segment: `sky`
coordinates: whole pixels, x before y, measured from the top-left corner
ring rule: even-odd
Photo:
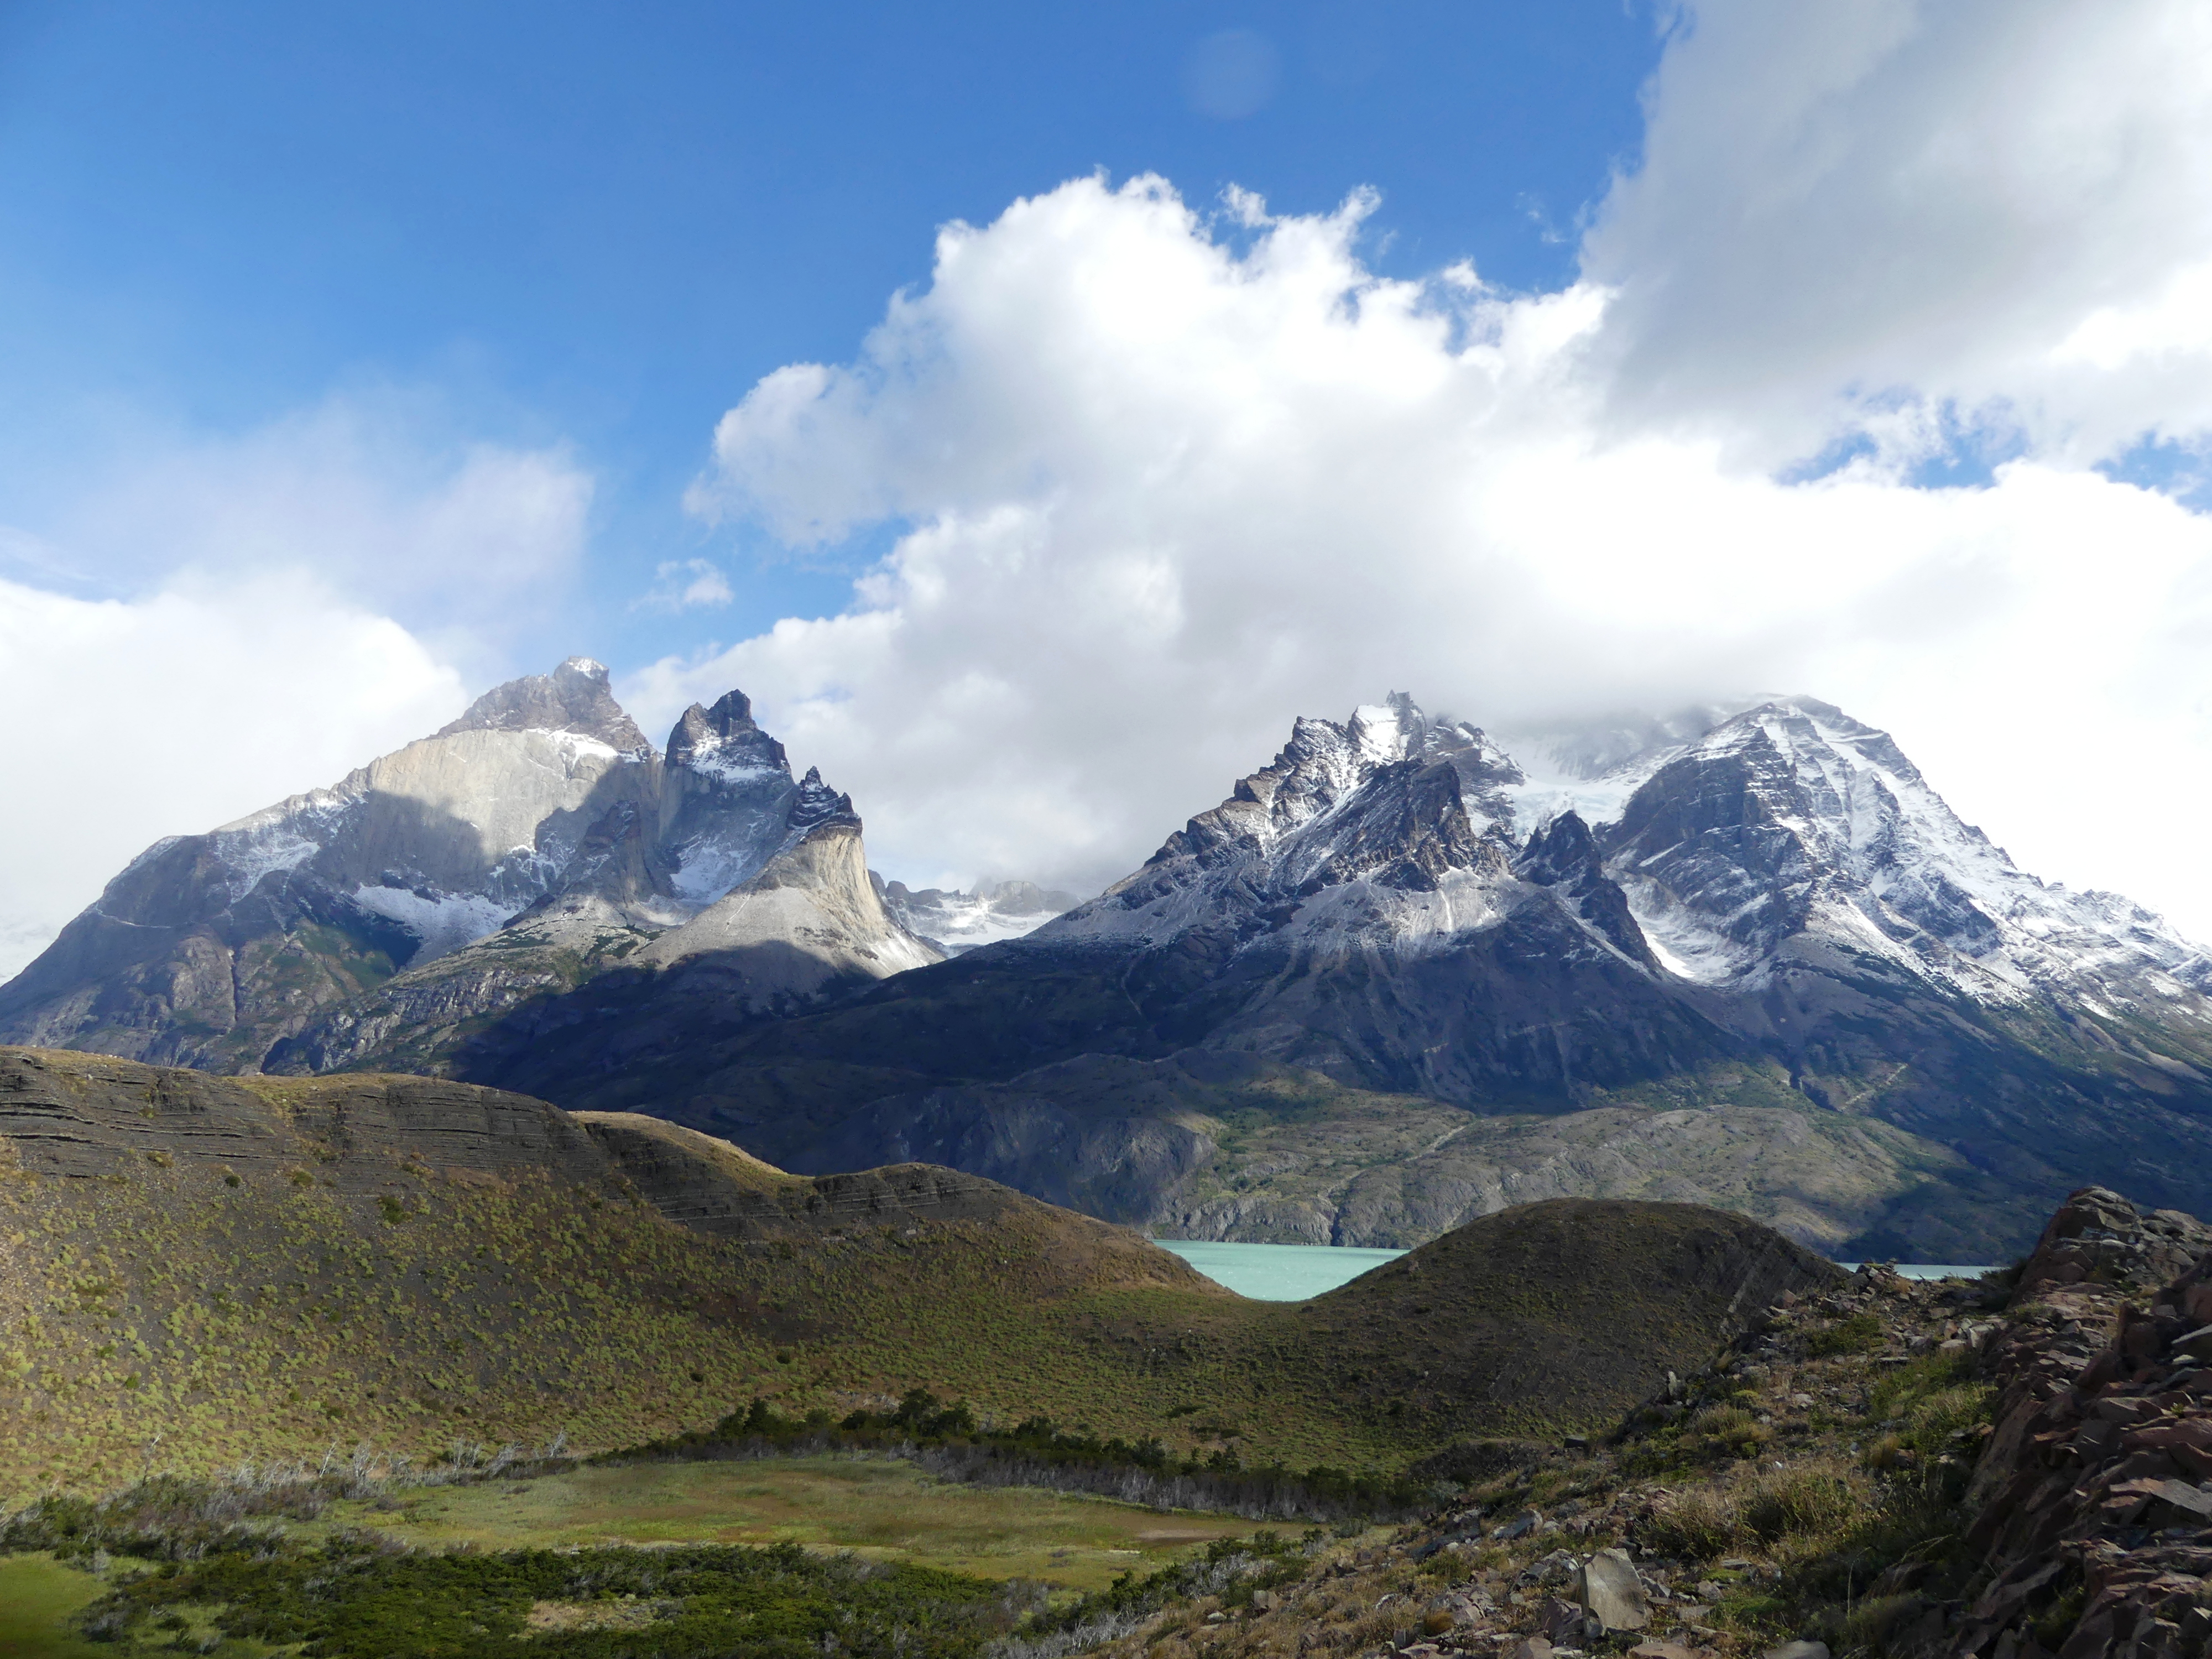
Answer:
[[[2212,939],[2212,866],[2194,847],[2211,807],[2212,14],[2176,0],[1741,0],[1106,8],[14,3],[0,15],[0,758],[22,811],[0,816],[0,973],[25,961],[138,849],[322,782],[441,723],[498,679],[591,654],[649,732],[736,685],[793,755],[855,796],[876,866],[918,885],[1023,877],[1095,891],[1274,753],[1297,714],[1340,716],[1393,689],[1494,728],[1530,727],[1774,690],[1819,695],[1890,731],[1959,809],[2045,878],[2120,890]]]

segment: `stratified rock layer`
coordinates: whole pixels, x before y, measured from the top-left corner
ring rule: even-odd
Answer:
[[[1993,1352],[1991,1372],[2002,1389],[1998,1424],[1976,1474],[1973,1496],[1980,1506],[1967,1542],[1984,1556],[1990,1577],[1946,1650],[2021,1659],[2052,1652],[2074,1659],[2127,1654],[2195,1659],[2212,1644],[2212,1229],[2172,1212],[2144,1216],[2112,1192],[2089,1188],[2075,1194],[2051,1224],[2022,1277],[2004,1342]]]

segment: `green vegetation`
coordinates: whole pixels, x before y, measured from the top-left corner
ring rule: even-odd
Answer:
[[[538,1476],[475,1474],[428,1486],[337,1473],[266,1470],[219,1483],[153,1480],[100,1502],[50,1497],[0,1521],[0,1607],[21,1609],[9,1636],[26,1652],[77,1659],[90,1652],[202,1652],[245,1658],[308,1642],[320,1659],[501,1652],[525,1640],[532,1652],[600,1655],[646,1632],[656,1653],[972,1655],[983,1640],[1019,1626],[1047,1632],[1108,1592],[1170,1584],[1194,1553],[1199,1566],[1282,1553],[1272,1534],[1241,1544],[1238,1522],[1030,1490],[950,1485],[896,1459],[848,1456],[572,1466]]]
[[[51,1553],[0,1555],[0,1653],[10,1659],[108,1659],[109,1651],[82,1638],[76,1629],[76,1615],[100,1597],[106,1587],[89,1573],[57,1562]]]
[[[926,1171],[910,1174],[917,1210],[884,1177],[789,1177],[670,1126],[582,1125],[533,1103],[415,1079],[223,1079],[161,1073],[95,1056],[41,1054],[24,1073],[115,1146],[106,1161],[63,1176],[23,1164],[12,1141],[0,1144],[0,1502],[48,1489],[106,1491],[155,1471],[204,1474],[244,1458],[310,1459],[364,1443],[426,1464],[471,1445],[620,1447],[708,1430],[752,1398],[790,1419],[886,1412],[915,1388],[967,1400],[981,1428],[1048,1419],[1066,1444],[1022,1449],[1048,1462],[1082,1461],[1079,1441],[1158,1442],[1176,1468],[1382,1476],[1468,1435],[1555,1436],[1601,1425],[1648,1394],[1654,1377],[1705,1364],[1744,1307],[1832,1272],[1739,1218],[1680,1206],[1562,1200],[1488,1217],[1332,1294],[1300,1305],[1245,1302],[1129,1233],[962,1176],[940,1202]],[[410,1115],[482,1127],[439,1140],[432,1165]],[[714,1231],[670,1220],[674,1212],[740,1217]],[[644,1150],[628,1164],[603,1150],[626,1134]],[[191,1136],[171,1131],[168,1113],[191,1114]]]
[[[1832,1423],[1818,1446],[1803,1448],[1785,1467],[1679,1492],[1638,1531],[1639,1540],[1666,1555],[1706,1565],[1731,1553],[1758,1552],[1776,1564],[1771,1579],[1732,1585],[1716,1619],[1755,1638],[1813,1630],[1842,1651],[1878,1650],[1887,1632],[1883,1621],[1925,1608],[1923,1598],[1900,1598],[1886,1608],[1863,1598],[1885,1570],[1911,1561],[1933,1582],[1969,1571],[1958,1533],[1972,1450],[1988,1427],[1994,1390],[1973,1379],[1972,1356],[1931,1354],[1895,1369],[1869,1385],[1863,1407]],[[1624,1461],[1631,1468],[1662,1468],[1678,1459],[1683,1437],[1666,1429],[1642,1434]],[[1845,1438],[1864,1449],[1856,1460],[1843,1452]],[[1804,1344],[1812,1357],[1822,1334],[1815,1332]],[[1677,1458],[1651,1454],[1671,1443]]]
[[[1871,1313],[1863,1311],[1850,1316],[1809,1336],[1807,1344],[1808,1352],[1817,1358],[1867,1352],[1879,1343],[1884,1332],[1881,1321]]]
[[[1414,1514],[1431,1495],[1431,1487],[1407,1477],[1360,1475],[1322,1465],[1297,1473],[1276,1465],[1247,1470],[1227,1449],[1178,1456],[1157,1436],[1136,1441],[1061,1429],[1049,1419],[1034,1416],[1005,1430],[984,1428],[964,1401],[946,1406],[927,1389],[915,1389],[890,1412],[855,1411],[839,1421],[820,1409],[802,1417],[786,1416],[759,1398],[707,1431],[652,1443],[632,1455],[708,1458],[837,1449],[921,1454],[933,1472],[965,1481],[1109,1492],[1154,1504],[1239,1514],[1252,1519],[1334,1519]]]
[[[1034,1579],[1085,1590],[1103,1589],[1118,1572],[1169,1561],[1194,1547],[1249,1530],[1249,1522],[1228,1516],[1156,1510],[1032,1488],[953,1484],[932,1477],[903,1459],[820,1455],[704,1462],[653,1462],[596,1466],[532,1479],[398,1490],[389,1497],[333,1504],[327,1523],[368,1526],[418,1549],[471,1546],[485,1549],[707,1542],[761,1546],[784,1543],[996,1579]]]
[[[229,1547],[189,1562],[165,1562],[113,1589],[83,1617],[88,1632],[121,1642],[201,1625],[223,1636],[280,1645],[307,1642],[321,1659],[421,1659],[507,1651],[577,1659],[610,1659],[635,1651],[641,1632],[665,1659],[717,1659],[734,1650],[773,1659],[899,1655],[903,1659],[965,1659],[1013,1624],[1032,1598],[979,1579],[908,1565],[890,1566],[811,1554],[793,1545],[449,1553],[401,1553],[372,1538],[344,1535],[309,1548]]]

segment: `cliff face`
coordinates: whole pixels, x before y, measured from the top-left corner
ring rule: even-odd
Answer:
[[[1947,1650],[1960,1655],[2103,1659],[2103,1655],[2198,1656],[2212,1647],[2212,1609],[2203,1589],[2212,1572],[2212,1229],[2171,1211],[2146,1215],[2109,1190],[2077,1192],[2051,1223],[2025,1271],[1989,1370],[2001,1390],[1996,1426],[1976,1473],[1972,1497],[1979,1510],[1966,1541],[1983,1564],[1984,1583]]]
[[[371,763],[331,787],[290,799],[210,833],[162,842],[133,862],[40,958],[0,990],[0,1039],[241,1071],[428,1055],[458,1027],[579,983],[708,908],[835,820],[860,830],[849,802],[811,774],[795,781],[781,746],[757,726],[742,692],[685,711],[661,754],[615,702],[602,665],[574,658],[553,672],[497,686],[441,732]],[[883,921],[881,944],[908,964],[938,957]]]

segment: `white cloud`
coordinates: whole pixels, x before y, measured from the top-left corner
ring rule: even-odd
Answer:
[[[390,393],[340,398],[236,436],[155,434],[125,449],[109,464],[108,476],[82,483],[46,533],[83,563],[102,570],[141,570],[154,582],[180,568],[234,577],[272,570],[307,570],[327,587],[432,632],[449,653],[493,658],[523,629],[543,621],[567,592],[586,548],[594,481],[562,447],[525,449],[458,437],[434,399]]]
[[[2174,826],[2212,815],[2212,521],[2087,467],[2149,428],[2186,440],[2212,424],[2187,286],[2208,255],[2203,52],[2191,9],[2154,5],[1769,6],[1702,4],[1655,83],[1646,169],[1617,186],[1589,246],[1589,276],[1565,293],[1515,298],[1485,290],[1462,266],[1418,284],[1377,278],[1356,252],[1364,198],[1334,216],[1267,220],[1240,197],[1234,244],[1159,180],[1080,180],[939,235],[933,285],[897,297],[851,364],[781,369],[724,417],[696,503],[807,544],[886,520],[910,526],[839,617],[793,619],[712,656],[659,663],[624,689],[653,718],[738,684],[795,752],[857,795],[878,860],[896,873],[1107,879],[1274,750],[1295,713],[1337,714],[1391,687],[1500,726],[1765,687],[1824,695],[1893,730],[1964,810],[2042,874],[2125,890],[2212,937],[2212,875]],[[1980,419],[2014,428],[2018,456],[1978,489],[1910,489],[1899,469]],[[1876,453],[1809,483],[1779,470],[1856,428]]]
[[[1620,289],[1608,347],[1618,354],[1617,405],[1624,422],[1683,422],[1723,434],[1742,453],[1770,463],[1809,454],[1854,427],[1860,412],[1902,398],[1938,408],[1950,404],[2014,428],[2033,451],[2079,462],[2124,447],[2145,430],[2197,429],[2212,421],[2212,359],[2201,305],[2212,230],[2212,11],[2191,0],[1692,0],[1652,87],[1642,169],[1615,186],[1584,246],[1587,275]]]
[[[688,609],[720,607],[733,602],[735,593],[724,573],[710,561],[697,559],[663,562],[656,565],[653,583],[635,604],[636,608],[673,614]]]
[[[362,762],[449,720],[465,703],[461,679],[397,623],[348,605],[301,576],[262,575],[239,581],[184,581],[139,600],[84,600],[0,580],[0,672],[12,692],[0,731],[0,764],[13,810],[0,815],[0,978],[20,968],[130,860],[161,835],[200,831],[300,790],[336,780]]]

